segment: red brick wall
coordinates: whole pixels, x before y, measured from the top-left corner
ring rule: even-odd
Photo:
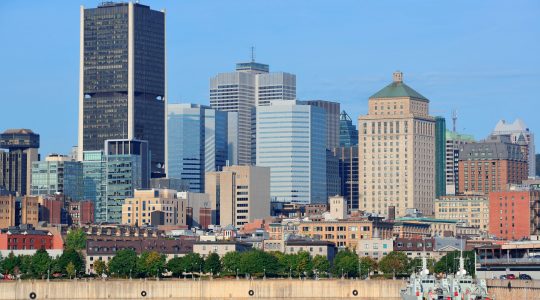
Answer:
[[[503,191],[501,192],[493,192],[489,194],[489,205],[490,209],[489,228],[489,233],[499,238],[510,240],[518,240],[524,238],[529,238],[531,234],[531,227],[530,216],[531,212],[530,205],[531,196],[538,199],[538,192],[522,191]]]

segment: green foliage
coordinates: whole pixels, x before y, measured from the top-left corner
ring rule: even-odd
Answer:
[[[403,252],[399,252],[393,251],[381,259],[379,263],[379,268],[383,273],[388,274],[392,274],[395,278],[395,275],[407,274],[409,264],[409,260],[407,256]]]
[[[47,276],[48,272],[49,271],[52,264],[52,259],[49,255],[45,249],[40,249],[32,256],[31,263],[31,273],[34,277],[39,278],[43,278]]]
[[[354,277],[358,276],[358,267],[359,259],[357,254],[347,249],[346,250],[340,251],[338,253],[334,259],[334,264],[332,272],[335,276],[341,276]]]
[[[435,264],[434,271],[437,273],[441,273],[452,274],[456,273],[459,269],[459,263],[460,251],[453,251],[444,256]],[[465,262],[465,269],[469,275],[475,275],[475,268],[474,263],[475,259],[475,255],[474,251],[463,251],[463,255]]]
[[[122,277],[126,277],[126,278],[130,276],[130,274],[135,274],[137,270],[137,255],[134,250],[130,249],[124,249],[117,252],[115,256],[110,260],[108,267],[111,274],[115,276]]]
[[[296,263],[295,270],[298,275],[303,275],[308,276],[312,273],[313,267],[313,265],[311,257],[309,253],[304,251],[300,251],[295,255],[296,257]]]
[[[184,271],[184,270],[181,257],[174,257],[168,261],[166,265],[166,269],[171,272],[173,277],[179,277]]]
[[[56,261],[53,268],[53,273],[58,271],[63,273],[67,275],[67,267],[69,263],[72,263],[76,274],[79,273],[84,272],[84,262],[82,257],[79,252],[72,248],[67,248],[62,254]]]
[[[250,250],[241,254],[240,263],[240,274],[248,274],[252,276],[261,276],[264,274],[272,276],[277,274],[279,270],[279,266],[277,258],[271,254],[260,250]]]
[[[67,265],[66,268],[67,275],[68,275],[70,279],[72,278],[76,275],[77,271],[75,266],[73,262],[70,261]]]
[[[98,276],[102,276],[103,274],[107,274],[108,271],[107,266],[105,262],[101,260],[96,260],[93,265],[95,272]]]
[[[82,250],[86,248],[86,234],[82,229],[78,228],[79,229],[73,229],[69,230],[66,236],[65,241],[65,249],[67,249]]]
[[[412,273],[417,272],[422,269],[422,258],[417,257],[409,261],[408,269],[408,273]],[[427,266],[430,273],[433,273],[435,268],[435,260],[431,258],[427,258]]]
[[[378,266],[377,261],[370,257],[363,257],[361,258],[360,259],[360,270],[361,274],[359,275],[363,278],[369,276],[369,273],[376,270]]]
[[[15,274],[15,269],[19,267],[21,264],[21,259],[19,256],[15,256],[11,251],[8,256],[2,260],[2,262],[0,266],[2,273],[3,274]]]
[[[210,253],[206,258],[204,262],[204,271],[207,273],[211,273],[214,275],[220,273],[222,267],[219,255],[216,253]]]
[[[165,255],[160,254],[155,251],[150,252],[145,250],[140,256],[137,261],[137,268],[138,276],[141,277],[162,276],[161,275],[165,269],[165,265],[166,259]]]
[[[182,258],[182,263],[186,272],[191,273],[197,273],[201,271],[203,267],[204,261],[202,257],[197,253],[189,253],[183,257]]]
[[[317,272],[320,278],[321,277],[327,277],[330,270],[330,263],[327,258],[321,255],[318,255],[313,258],[313,270]]]
[[[228,252],[223,256],[221,260],[223,273],[227,275],[235,275],[238,269],[239,270],[240,269],[240,265],[241,253],[237,252]]]

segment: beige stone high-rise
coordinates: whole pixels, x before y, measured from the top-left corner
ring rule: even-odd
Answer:
[[[369,98],[368,114],[358,118],[359,134],[359,186],[360,198],[359,209],[380,214],[387,215],[389,206],[395,206],[397,216],[404,216],[406,208],[415,208],[421,211],[426,215],[433,215],[433,204],[435,197],[435,119],[429,115],[429,100],[405,84],[401,72],[394,72],[393,77],[393,82]]]
[[[232,225],[238,228],[242,228],[244,224],[251,222],[256,219],[262,219],[270,216],[270,168],[266,167],[246,166],[226,166],[219,172],[210,172],[206,173],[205,182],[205,193],[209,195],[212,211],[212,223],[223,226]]]

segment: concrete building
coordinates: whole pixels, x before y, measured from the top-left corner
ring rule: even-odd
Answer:
[[[344,111],[342,111],[339,118],[339,147],[350,147],[358,145],[358,131],[352,121],[348,114]]]
[[[435,197],[446,196],[446,122],[444,117],[437,116],[435,119]]]
[[[269,65],[258,63],[253,60],[250,62],[236,64],[236,71],[231,73],[221,73],[210,79],[210,103],[212,108],[237,113],[237,122],[236,124],[238,129],[236,137],[237,145],[237,152],[234,158],[230,162],[235,162],[239,165],[250,165],[255,164],[254,149],[254,145],[255,129],[253,121],[254,107],[267,105],[274,100],[292,100],[296,99],[296,76],[288,73],[269,73]]]
[[[137,3],[121,3],[105,2],[96,8],[80,9],[80,49],[79,118],[78,157],[83,158],[83,151],[103,150],[105,141],[116,139],[131,139],[146,140],[151,154],[151,172],[163,174],[165,139],[166,75],[165,70],[165,12],[153,10],[148,6]]]
[[[38,147],[39,149],[39,135],[28,129],[8,129],[0,135],[0,148],[7,149],[8,153],[0,149],[0,187],[2,187],[10,193],[21,196],[25,195],[29,195],[31,191],[32,163],[39,160]]]
[[[435,238],[398,238],[394,240],[394,251],[398,251],[406,254],[409,259],[420,258],[425,254],[429,258],[433,258],[437,260],[441,257],[435,251]]]
[[[186,225],[187,221],[187,206],[186,199],[178,198],[176,190],[159,189],[161,190],[153,189],[143,190],[135,189],[133,197],[127,198],[122,206],[122,224],[126,224],[132,226],[137,226],[150,225],[154,226],[163,225]],[[154,214],[163,214],[161,222],[153,223]]]
[[[331,196],[328,201],[330,206],[330,215],[333,219],[338,220],[342,220],[347,218],[347,202],[343,196]]]
[[[359,117],[359,170],[361,202],[359,209],[381,214],[387,214],[389,207],[395,207],[395,211],[398,216],[404,215],[407,208],[417,208],[426,215],[433,215],[433,201],[435,197],[435,119],[429,115],[429,100],[405,84],[401,72],[394,72],[393,77],[393,82],[369,98],[368,114]]]
[[[326,241],[312,240],[297,240],[291,239],[286,241],[285,240],[284,251],[285,254],[297,254],[300,252],[305,252],[309,253],[312,258],[318,255],[322,256],[327,258],[331,263],[337,253],[337,248],[335,244],[331,242]]]
[[[508,190],[489,193],[489,205],[490,209],[489,230],[489,234],[501,239],[510,240],[530,239],[531,235],[540,235],[540,191],[531,189],[527,187],[511,186]]]
[[[32,163],[32,174],[31,195],[51,195],[59,193],[73,200],[82,200],[84,195],[83,172],[83,166],[81,162],[71,160],[68,156],[53,154],[46,157],[45,161],[37,161]]]
[[[327,132],[326,137],[327,138],[326,145],[326,149],[333,149],[340,146],[340,103],[336,102],[329,101],[323,100],[307,100],[306,103],[313,106],[319,107],[324,109],[326,117],[326,128]]]
[[[520,149],[520,146],[511,142],[508,136],[490,136],[485,140],[480,142],[467,144],[463,145],[459,157],[459,191],[463,193],[487,193],[505,190],[508,184],[521,184],[523,180],[527,180],[528,172],[527,168],[528,163]]]
[[[359,163],[358,146],[341,146],[343,147],[333,149],[333,153],[339,160],[339,176],[341,184],[340,195],[343,195],[347,199],[348,207],[350,211],[359,209],[360,194],[359,193]]]
[[[211,205],[210,196],[204,193],[182,192],[177,192],[177,198],[184,202],[187,208],[187,215],[186,224],[190,227],[195,227],[203,229],[207,229],[212,223],[211,216]]]
[[[265,167],[253,166],[226,166],[222,171],[216,172],[210,172],[206,174],[205,189],[205,193],[209,195],[212,209],[212,223],[223,226],[232,225],[237,228],[241,228],[245,224],[253,221],[256,219],[263,219],[270,216],[270,169]]]
[[[89,224],[93,224],[95,219],[95,210],[93,201],[83,200],[85,201],[71,201],[67,203],[67,212],[69,220],[68,224],[74,224],[80,226]]]
[[[166,177],[168,178],[151,178],[150,183],[150,188],[157,189],[172,189],[178,191],[189,191],[189,183],[181,179],[176,178],[172,178]]]
[[[468,226],[472,226],[478,228],[482,231],[487,231],[489,224],[489,201],[487,195],[457,195],[453,196],[443,196],[435,200],[435,218],[438,219],[452,220],[460,222],[465,222]]]
[[[249,244],[238,241],[221,240],[223,241],[198,241],[193,244],[193,252],[199,254],[204,257],[205,257],[212,253],[216,253],[221,257],[230,252],[242,252],[250,250],[252,248]]]
[[[68,216],[65,207],[65,196],[56,194],[58,195],[51,196],[43,195],[38,197],[38,216],[39,222],[45,222],[50,225],[54,225],[69,224]]]
[[[446,137],[446,186],[445,190],[447,195],[455,195],[459,193],[458,186],[459,188],[459,156],[460,150],[464,144],[471,143],[475,141],[473,135],[467,135],[447,130],[445,135]]]
[[[195,104],[169,104],[167,115],[167,138],[166,161],[166,173],[169,177],[181,179],[189,184],[189,191],[199,193],[204,190],[204,177],[206,172],[216,171],[225,166],[228,158],[228,116],[227,112],[213,109],[207,106]]]
[[[371,239],[358,240],[358,245],[356,249],[357,254],[361,257],[368,257],[372,258],[377,261],[379,260],[388,254],[393,251],[393,247],[394,239],[382,239],[375,237]]]
[[[39,219],[39,210],[38,197],[27,196],[21,197],[14,197],[16,196],[0,196],[0,229],[23,224],[29,224],[37,226]]]
[[[523,153],[525,158],[528,162],[528,177],[536,177],[536,157],[534,135],[527,126],[522,120],[518,118],[513,123],[509,124],[504,120],[500,120],[493,131],[491,135],[509,135],[512,143],[522,145]]]
[[[257,165],[271,168],[271,193],[272,201],[308,204],[309,203],[323,203],[327,201],[326,162],[326,117],[323,109],[315,106],[307,105],[297,101],[272,101],[269,106],[259,106],[256,111],[257,143]]]

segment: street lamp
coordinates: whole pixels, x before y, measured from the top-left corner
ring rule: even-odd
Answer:
[[[266,272],[264,267],[263,270],[263,279],[266,279]]]
[[[236,272],[236,279],[239,280],[239,275],[238,272],[239,274],[239,270],[237,267]]]

